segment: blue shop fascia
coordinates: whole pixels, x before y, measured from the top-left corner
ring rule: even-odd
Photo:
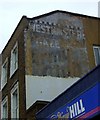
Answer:
[[[100,94],[99,96],[100,88],[100,65],[99,65],[93,69],[93,70],[88,73],[65,91],[56,98],[44,108],[36,114],[36,118],[37,120],[40,119],[54,120],[54,119],[58,120],[59,119],[65,119],[65,118],[69,120],[80,119],[86,120],[85,119],[93,119],[99,116],[100,116]]]

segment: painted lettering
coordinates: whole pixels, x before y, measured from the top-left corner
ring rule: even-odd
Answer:
[[[70,118],[71,118],[71,119],[76,117],[86,111],[85,110],[85,109],[82,99],[78,100],[80,101],[77,101],[71,105],[70,106],[66,106],[66,112],[64,113],[63,111],[61,112],[58,111],[55,115],[54,113],[51,117],[50,116],[51,120],[54,120],[56,118],[58,120],[62,118],[63,119],[64,118],[68,118],[66,119]],[[60,109],[60,111],[61,111],[61,110]]]
[[[69,107],[70,117],[73,118],[75,116],[74,105],[72,105]]]
[[[34,21],[30,23],[30,28],[35,32],[44,33],[48,34],[64,36],[68,39],[72,37],[76,37],[78,40],[82,40],[80,39],[84,40],[85,36],[84,38],[84,34],[82,28],[78,26],[74,25],[66,25],[62,27],[59,23],[59,25],[57,24],[46,22],[38,21]]]
[[[79,107],[79,102],[76,102],[77,110],[78,114],[82,113],[81,112],[80,105]]]
[[[77,115],[78,114],[77,109],[77,107],[75,103],[74,104],[75,115]]]
[[[78,115],[84,112],[85,111],[85,107],[83,105],[82,99],[80,99],[80,100],[73,104],[74,105],[69,106],[70,119],[71,118],[76,117]]]
[[[83,105],[82,99],[80,99],[80,102],[81,112],[84,112],[85,111],[85,107]]]

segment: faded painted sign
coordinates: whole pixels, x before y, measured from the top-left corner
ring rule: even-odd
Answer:
[[[38,22],[36,19],[35,21],[31,21],[30,24],[30,26],[34,33],[35,32],[42,33],[54,35],[59,35],[65,37],[66,37],[67,40],[73,38],[71,37],[76,37],[78,41],[79,40],[84,40],[85,39],[85,35],[84,35],[82,27],[76,25],[69,22],[70,21],[65,22],[67,21],[64,21],[65,24],[63,25],[59,23],[60,24],[51,23],[38,20]]]
[[[88,72],[89,69],[88,64],[88,60],[86,47],[85,42],[85,36],[83,27],[82,20],[73,16],[66,15],[60,14],[56,14],[48,16],[39,19],[37,20],[30,20],[29,27],[26,31],[25,29],[25,37],[26,55],[26,74],[40,75],[48,76],[46,75],[53,76],[63,77],[74,76],[81,76]]]

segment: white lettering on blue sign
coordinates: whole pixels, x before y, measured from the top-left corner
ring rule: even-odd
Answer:
[[[66,119],[71,118],[71,119],[74,118],[79,116],[77,115],[80,115],[84,113],[85,112],[85,108],[82,100],[81,98],[80,100],[76,102],[69,106],[66,106],[66,113],[63,113],[63,109],[62,112],[60,109],[55,115],[54,113],[51,117],[52,120],[55,118],[57,119],[62,118],[68,118]],[[59,111],[60,111],[60,112],[59,113]]]
[[[69,106],[70,119],[71,118],[76,117],[78,115],[84,112],[85,111],[85,107],[83,106],[83,102],[81,98],[80,100],[73,104],[74,105]]]

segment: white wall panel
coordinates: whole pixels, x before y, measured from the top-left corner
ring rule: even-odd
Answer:
[[[78,78],[61,78],[46,76],[48,77],[40,77],[36,76],[26,75],[26,107],[27,109],[34,103],[38,100],[45,101],[51,101],[64,91],[74,83],[78,80],[80,79]]]

